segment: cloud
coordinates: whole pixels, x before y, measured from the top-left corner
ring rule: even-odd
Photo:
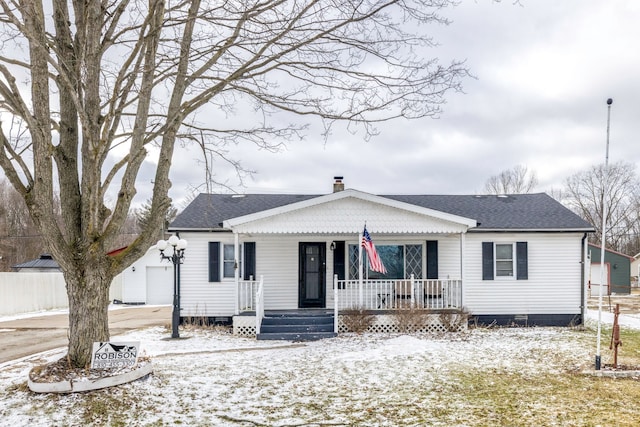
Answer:
[[[476,78],[465,81],[465,94],[450,94],[439,119],[399,120],[379,125],[380,135],[368,142],[339,125],[325,144],[319,126],[312,123],[304,140],[291,142],[281,153],[272,154],[247,144],[229,147],[230,155],[241,160],[244,166],[258,173],[243,186],[236,185],[233,170],[223,163],[215,164],[216,178],[229,183],[237,192],[329,193],[334,175],[343,175],[347,187],[378,194],[405,193],[479,193],[489,177],[521,163],[537,173],[540,182],[538,192],[560,187],[568,176],[604,161],[606,135],[607,97],[615,99],[612,107],[610,160],[638,161],[637,103],[640,98],[640,82],[636,76],[640,66],[640,52],[636,45],[640,37],[640,3],[633,1],[603,2],[527,0],[517,3],[476,0],[461,2],[460,6],[443,12],[453,22],[448,26],[432,28],[433,34],[439,45],[425,50],[425,55],[438,57],[442,64],[458,58],[465,61]],[[203,182],[204,173],[197,162],[199,151],[191,149],[179,151],[174,157],[172,198],[179,200],[192,187]]]

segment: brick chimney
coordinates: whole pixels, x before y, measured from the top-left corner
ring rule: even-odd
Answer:
[[[335,176],[334,179],[333,190],[334,194],[336,192],[343,191],[345,188],[343,181],[342,182],[343,178],[342,176]]]

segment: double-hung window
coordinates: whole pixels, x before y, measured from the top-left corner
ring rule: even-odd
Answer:
[[[235,273],[234,269],[235,265],[234,246],[233,244],[223,244],[223,278],[235,278]]]
[[[514,277],[514,244],[501,244],[495,243],[495,273],[496,277]]]

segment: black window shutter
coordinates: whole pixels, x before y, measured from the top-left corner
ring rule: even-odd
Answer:
[[[528,280],[528,247],[527,242],[516,242],[516,251],[517,273],[517,280]]]
[[[438,240],[430,240],[426,242],[426,279],[438,279],[439,275],[438,268]]]
[[[493,242],[482,242],[482,280],[494,280],[494,263]]]
[[[220,282],[220,242],[209,242],[209,282]]]
[[[251,277],[256,278],[256,246],[255,242],[244,242],[244,269],[243,276],[244,280],[249,280]]]
[[[346,271],[345,266],[345,241],[334,241],[335,247],[333,251],[333,272],[338,276],[338,280],[345,280],[345,275]]]

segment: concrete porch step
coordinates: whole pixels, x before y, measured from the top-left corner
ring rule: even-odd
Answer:
[[[260,340],[279,340],[308,341],[334,337],[338,334],[334,334],[334,318],[333,313],[322,310],[316,311],[297,311],[267,312],[262,321],[261,330],[257,337]]]
[[[333,332],[333,322],[326,324],[267,324],[263,323],[261,329],[261,333],[295,332],[296,333],[319,332]]]
[[[279,340],[302,341],[312,341],[335,337],[337,334],[333,332],[278,332],[276,333],[262,333],[258,334],[257,339],[260,340]]]
[[[276,317],[270,316],[264,316],[262,323],[264,325],[333,325],[334,320],[333,315],[329,316],[309,316],[280,316]]]

